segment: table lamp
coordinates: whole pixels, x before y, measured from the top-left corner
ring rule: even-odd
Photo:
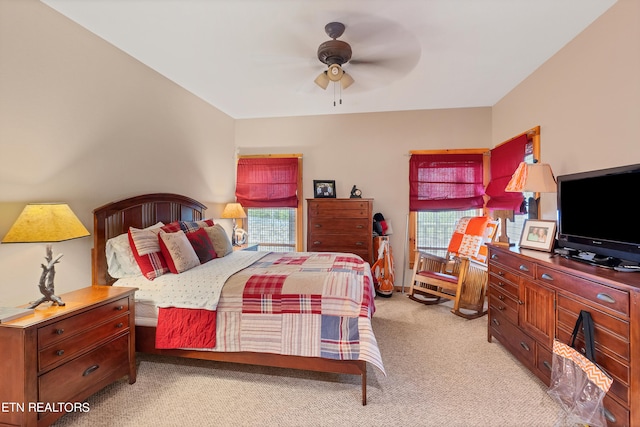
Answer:
[[[34,308],[46,301],[50,301],[55,305],[64,306],[65,304],[60,297],[56,296],[54,289],[55,266],[64,254],[59,254],[54,258],[52,252],[52,245],[48,242],[57,242],[89,236],[89,232],[79,220],[67,204],[59,203],[39,203],[27,205],[3,239],[1,243],[28,243],[47,242],[45,259],[46,263],[41,264],[42,271],[39,283],[39,289],[43,297],[31,304],[28,308]]]
[[[557,191],[557,184],[551,168],[549,164],[541,163],[534,159],[534,163],[529,163],[521,162],[504,190],[510,192],[518,192],[549,193]],[[534,193],[534,197],[530,197],[527,202],[529,219],[538,219],[538,210],[539,196],[536,198]]]
[[[221,218],[229,219],[233,219],[232,245],[239,246],[246,241],[246,231],[237,228],[236,219],[242,219],[247,217],[243,207],[240,203],[228,203],[223,210]],[[239,234],[243,235],[243,241],[239,241],[237,235]]]

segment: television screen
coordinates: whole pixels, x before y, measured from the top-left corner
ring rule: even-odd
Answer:
[[[568,175],[558,176],[558,193],[559,245],[604,256],[640,262],[640,224],[636,199],[640,185],[640,165],[627,166]]]

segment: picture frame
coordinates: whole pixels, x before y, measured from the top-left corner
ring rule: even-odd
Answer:
[[[548,252],[552,250],[555,242],[556,226],[557,226],[556,221],[550,220],[526,220],[522,232],[519,247],[524,248],[533,249]]]
[[[313,180],[314,188],[314,198],[336,198],[335,180]]]

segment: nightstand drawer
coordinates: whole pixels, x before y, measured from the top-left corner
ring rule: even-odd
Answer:
[[[51,324],[38,329],[38,344],[39,348],[43,348],[83,331],[90,326],[103,321],[113,316],[116,316],[129,310],[129,298],[122,298],[97,308],[69,318]]]
[[[85,390],[89,388],[99,381],[121,371],[123,376],[128,373],[128,365],[122,361],[127,360],[129,349],[129,335],[124,335],[74,360],[70,361],[56,369],[39,377],[39,402],[71,402],[76,394],[80,394]]]
[[[57,342],[53,345],[39,351],[38,366],[40,371],[56,364],[62,363],[98,343],[128,330],[129,326],[129,315],[125,313],[121,316],[113,319],[95,328],[89,329],[70,338]]]

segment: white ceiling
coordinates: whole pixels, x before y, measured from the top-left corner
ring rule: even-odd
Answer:
[[[615,0],[236,0],[40,0],[234,118],[249,118],[492,106],[616,2]],[[338,20],[347,26],[341,39],[349,43],[353,51],[352,59],[365,63],[346,63],[343,68],[355,79],[354,85],[341,92],[334,93],[333,83],[324,91],[313,83],[314,78],[327,68],[316,57],[318,45],[329,38],[323,30],[326,23]]]

